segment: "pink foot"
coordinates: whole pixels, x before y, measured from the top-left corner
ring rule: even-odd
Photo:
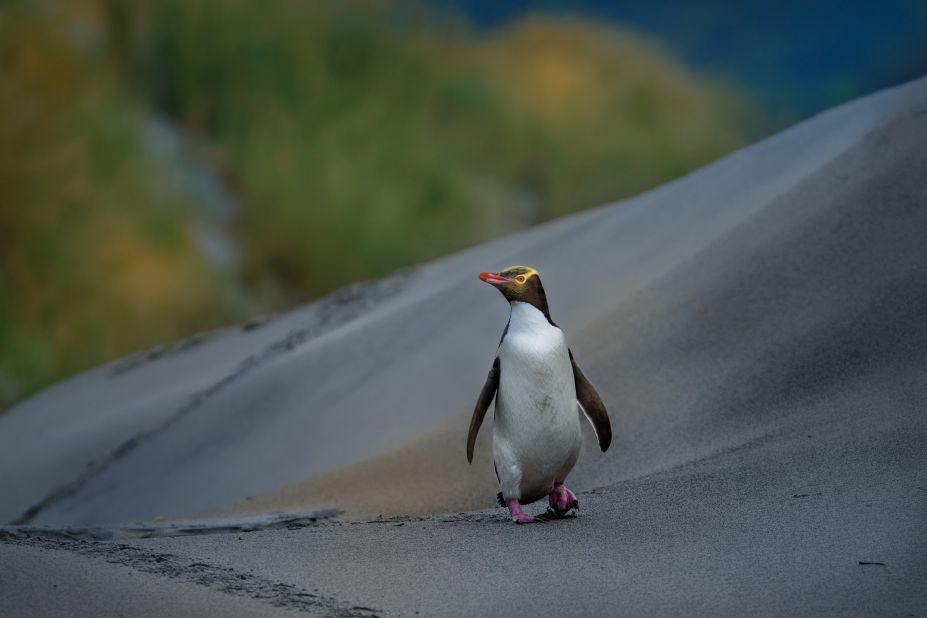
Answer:
[[[549,504],[552,510],[561,515],[565,514],[574,508],[579,509],[577,498],[573,492],[568,489],[562,484],[555,484],[554,489],[549,495]]]
[[[506,504],[509,511],[514,522],[520,524],[533,523],[539,520],[534,517],[524,513],[518,500],[514,498],[508,500]]]

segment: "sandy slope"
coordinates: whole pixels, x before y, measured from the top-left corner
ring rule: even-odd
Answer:
[[[95,524],[223,510],[227,515],[336,505],[355,517],[473,510],[492,505],[494,489],[485,431],[473,467],[464,460],[465,424],[505,320],[505,304],[473,275],[480,270],[527,262],[542,271],[555,318],[612,412],[617,438],[606,456],[588,445],[572,478],[584,505],[581,518],[517,529],[497,510],[455,516],[354,524],[324,523],[300,530],[135,540],[124,546],[93,542],[111,552],[139,552],[126,562],[153,583],[163,577],[228,592],[221,577],[199,581],[197,569],[259,574],[261,583],[234,593],[295,610],[292,590],[319,588],[329,600],[306,611],[400,614],[498,614],[508,610],[639,614],[744,613],[923,614],[927,607],[927,413],[927,79],[844,105],[639,198],[532,229],[301,310],[249,331],[229,331],[121,372],[108,367],[58,386],[0,417],[0,470],[0,518],[35,524]],[[6,542],[68,555],[85,551],[76,542],[17,533]],[[171,554],[169,569],[152,556]]]

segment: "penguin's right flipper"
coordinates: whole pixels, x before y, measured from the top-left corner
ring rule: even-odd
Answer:
[[[497,356],[483,386],[478,399],[471,419],[467,442],[467,458],[469,463],[472,463],[474,447],[477,435],[486,413],[497,392],[500,376],[500,361]]]

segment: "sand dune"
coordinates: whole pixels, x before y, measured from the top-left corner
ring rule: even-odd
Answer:
[[[927,379],[927,79],[838,107],[653,192],[483,245],[377,283],[355,288],[252,329],[223,331],[152,358],[106,367],[57,386],[0,416],[0,519],[29,525],[100,525],[219,512],[224,516],[333,507],[347,510],[342,520],[490,509],[495,491],[485,428],[472,467],[465,464],[465,426],[507,316],[504,301],[475,278],[476,272],[522,262],[538,267],[549,293],[552,313],[611,411],[616,438],[605,456],[593,448],[591,431],[572,481],[586,507],[579,519],[515,531],[497,510],[436,518],[252,533],[240,542],[226,534],[133,541],[137,550],[211,559],[292,586],[315,582],[331,596],[385,614],[499,613],[501,597],[527,611],[666,613],[873,614],[927,612],[927,530]]]
[[[877,134],[864,136],[860,143],[771,201],[766,207],[622,300],[607,315],[576,325],[564,323],[573,338],[579,338],[584,361],[610,403],[619,430],[615,449],[603,458],[587,431],[584,461],[574,476],[579,487],[586,489],[677,465],[729,449],[789,426],[788,416],[809,402],[858,383],[897,364],[898,373],[927,365],[927,284],[918,281],[927,269],[927,191],[916,171],[927,171],[923,154],[927,130],[922,107],[882,125]],[[483,439],[475,472],[457,457],[469,410],[447,428],[374,460],[276,491],[241,506],[243,511],[314,506],[339,506],[391,514],[439,512],[491,507],[493,482],[488,440]],[[602,282],[578,293],[597,303]],[[596,262],[586,266],[595,278]]]

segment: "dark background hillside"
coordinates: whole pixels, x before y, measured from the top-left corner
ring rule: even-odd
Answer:
[[[807,115],[875,90],[916,78],[927,72],[927,3],[916,0],[893,0],[870,2],[863,0],[762,0],[745,4],[710,0],[695,2],[672,0],[648,2],[590,0],[556,1],[433,0],[438,4],[466,14],[474,23],[489,31],[519,19],[526,13],[579,16],[633,29],[661,42],[686,64],[706,73],[731,80],[750,92],[768,112],[785,121]]]

